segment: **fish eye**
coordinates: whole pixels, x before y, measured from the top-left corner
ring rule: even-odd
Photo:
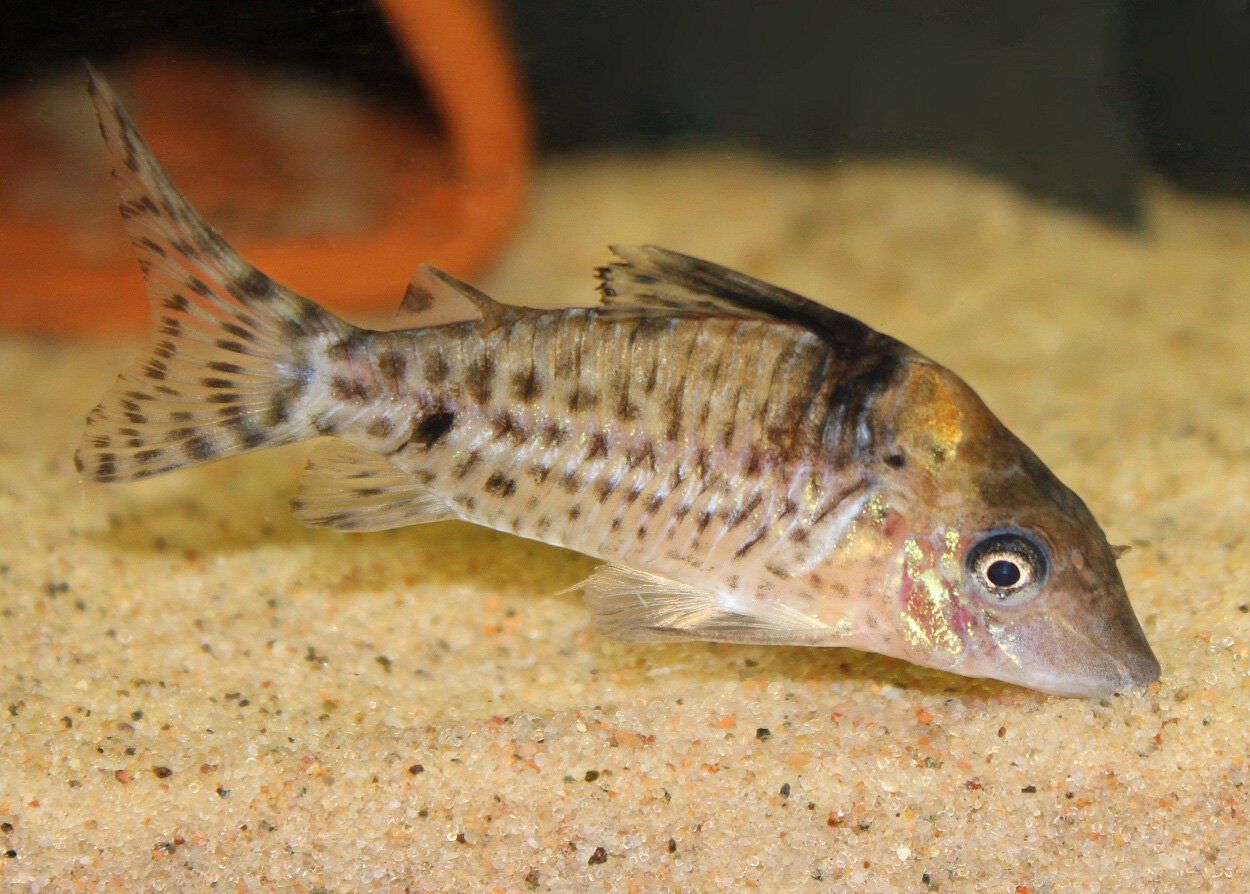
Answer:
[[[999,533],[987,536],[972,546],[966,557],[967,570],[978,589],[994,604],[1007,604],[1019,602],[1032,596],[1039,590],[1047,575],[1048,564],[1045,552],[1033,539],[1017,533]]]

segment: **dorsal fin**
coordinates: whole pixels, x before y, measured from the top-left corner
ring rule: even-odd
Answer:
[[[398,310],[404,324],[414,328],[451,323],[480,320],[490,323],[497,322],[505,313],[507,307],[470,285],[433,266],[422,264],[414,273]]]
[[[796,294],[719,265],[653,245],[635,246],[612,245],[611,249],[621,260],[597,270],[604,305],[611,307],[634,307],[685,313],[700,313],[770,319],[802,326],[825,340],[841,356],[854,356],[872,343],[885,344],[889,339],[858,320]]]

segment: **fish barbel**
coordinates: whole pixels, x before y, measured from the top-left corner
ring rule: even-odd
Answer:
[[[597,630],[627,642],[697,640],[857,648],[968,676],[990,677],[1056,694],[1099,695],[1155,681],[1160,670],[1126,596],[1112,549],[1091,513],[955,374],[896,340],[836,311],[725,268],[656,247],[615,247],[618,260],[600,270],[601,306],[543,311],[503,304],[433,268],[420,268],[403,302],[417,324],[429,313],[453,321],[396,331],[370,331],[350,325],[250,266],[209,227],[168,179],[107,85],[93,73],[90,87],[153,308],[155,333],[148,355],[125,372],[90,416],[75,460],[81,473],[99,482],[133,480],[248,451],[327,435],[335,439],[313,450],[293,511],[304,523],[360,532],[455,518],[569,548],[606,560],[581,586]]]

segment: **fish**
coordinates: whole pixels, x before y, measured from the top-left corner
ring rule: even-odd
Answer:
[[[1091,512],[956,374],[894,338],[834,309],[725,267],[656,246],[613,246],[615,259],[598,270],[598,305],[551,310],[504,304],[433,266],[419,266],[400,304],[411,326],[394,330],[361,329],[273,280],[240,257],[175,187],[104,80],[92,71],[89,86],[152,307],[152,337],[145,356],[126,369],[88,417],[74,463],[83,477],[101,482],[131,481],[265,448],[318,438],[291,506],[301,523],[343,531],[373,531],[455,519],[567,548],[603,560],[579,588],[597,632],[631,644],[690,641],[851,648],[966,677],[990,678],[1060,696],[1100,696],[1156,682],[1161,670],[1128,599],[1113,549]]]

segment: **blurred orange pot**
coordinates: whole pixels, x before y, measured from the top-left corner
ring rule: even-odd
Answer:
[[[521,212],[530,166],[530,125],[510,52],[488,0],[374,0],[422,83],[438,126],[390,110],[336,107],[315,96],[302,107],[277,100],[258,78],[225,64],[194,58],[150,55],[126,62],[121,81],[134,87],[133,115],[175,181],[244,256],[278,280],[342,311],[389,311],[396,307],[415,265],[429,262],[464,277],[478,271],[500,246]],[[114,203],[102,180],[94,207],[73,182],[39,192],[39,166],[65,168],[37,139],[18,131],[10,141],[0,128],[0,144],[15,147],[2,175],[5,197],[27,195],[24,207],[0,207],[0,327],[49,332],[83,332],[142,328],[147,319],[146,300],[118,218],[101,209]],[[329,166],[339,191],[316,199],[314,180]],[[21,128],[12,97],[0,111],[0,123]],[[61,202],[49,213],[38,205],[50,195]],[[324,154],[323,138],[334,144],[338,160]],[[103,171],[102,153],[89,159]],[[305,205],[292,223],[291,206]]]

